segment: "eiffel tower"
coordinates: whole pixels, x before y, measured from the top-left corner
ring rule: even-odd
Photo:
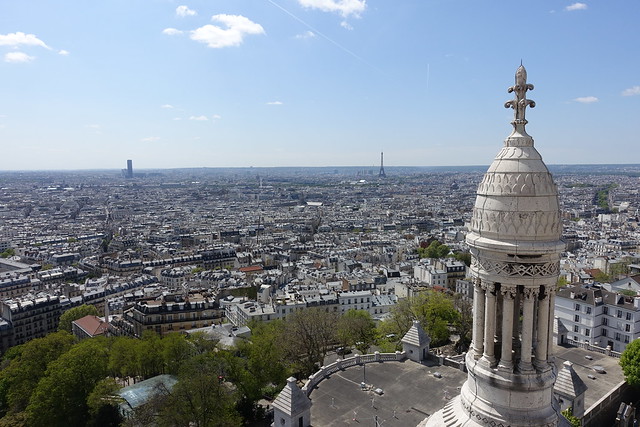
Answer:
[[[381,161],[379,173],[379,177],[381,178],[385,178],[386,176],[384,169],[383,162],[383,152],[381,152]]]

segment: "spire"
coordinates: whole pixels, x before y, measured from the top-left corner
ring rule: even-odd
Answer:
[[[535,107],[535,101],[526,98],[526,91],[535,89],[533,85],[526,82],[527,78],[527,71],[521,63],[516,72],[515,77],[515,85],[508,88],[508,93],[514,92],[516,98],[505,103],[505,108],[512,108],[514,111],[514,119],[511,123],[514,127],[514,133],[519,133],[526,136],[525,126],[528,122],[525,118],[525,111],[527,106]]]

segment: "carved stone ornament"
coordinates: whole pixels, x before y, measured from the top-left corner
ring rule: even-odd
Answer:
[[[530,300],[538,297],[539,289],[535,288],[529,288],[525,287],[525,288],[523,291],[523,292],[525,299]]]
[[[517,287],[516,286],[508,285],[502,285],[500,291],[504,298],[510,299],[514,299],[516,295],[517,291]]]
[[[528,264],[503,262],[477,258],[473,258],[472,266],[479,270],[483,270],[489,273],[499,275],[505,275],[513,277],[543,277],[556,276],[559,271],[559,261]]]
[[[515,129],[518,125],[522,125],[522,130],[527,123],[525,117],[526,107],[529,106],[534,109],[535,105],[535,102],[526,98],[526,91],[535,89],[533,85],[526,82],[527,78],[526,70],[523,65],[520,65],[515,74],[515,85],[508,88],[508,93],[515,93],[515,99],[507,101],[505,104],[505,108],[510,108],[514,109],[514,119],[512,123]]]

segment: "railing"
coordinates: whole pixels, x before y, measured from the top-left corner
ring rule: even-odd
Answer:
[[[612,357],[616,358],[620,358],[621,353],[612,350],[610,346],[604,348],[597,346],[592,345],[587,342],[581,342],[570,339],[567,339],[567,344],[584,349],[606,355]]]
[[[406,355],[404,351],[402,352],[397,351],[394,353],[382,353],[376,352],[373,354],[357,355],[343,360],[339,359],[335,362],[326,366],[322,366],[318,371],[311,375],[306,383],[302,388],[302,390],[308,397],[317,384],[327,377],[334,373],[349,367],[357,365],[362,365],[367,363],[391,361],[402,361],[406,359]]]

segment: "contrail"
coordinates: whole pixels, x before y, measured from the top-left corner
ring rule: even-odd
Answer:
[[[381,72],[383,72],[373,65],[369,63],[364,59],[350,50],[340,44],[324,34],[294,14],[278,4],[271,0],[267,0],[267,1],[287,14],[293,18],[307,27],[315,33],[319,35],[340,49],[369,66]]]

